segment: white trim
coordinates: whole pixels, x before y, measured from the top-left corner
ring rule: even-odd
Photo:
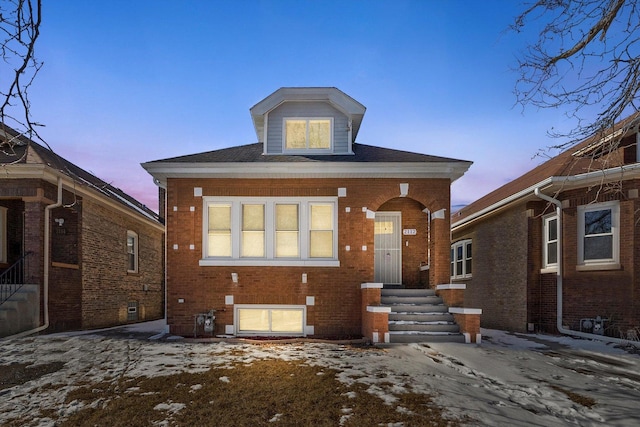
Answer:
[[[454,314],[462,314],[475,315],[473,314],[481,315],[482,313],[482,309],[471,308],[455,307],[450,307],[448,311],[449,313]]]
[[[340,267],[340,260],[317,260],[309,259],[305,260],[283,259],[263,259],[234,259],[230,258],[228,259],[199,259],[199,266],[206,267],[229,266],[250,266],[265,267],[269,266],[282,267]]]
[[[381,306],[367,306],[366,309],[367,312],[378,313],[391,313],[391,307]]]
[[[466,284],[458,283],[456,284],[444,284],[438,285],[436,286],[436,290],[466,290]]]
[[[174,163],[142,163],[144,169],[165,186],[167,178],[317,178],[401,178],[406,179],[417,178],[442,178],[449,179],[453,182],[462,176],[470,168],[471,162],[361,162],[341,162],[320,161],[316,162],[248,162]]]
[[[383,287],[383,283],[378,283],[369,282],[365,283],[362,283],[361,285],[361,289],[382,289]]]

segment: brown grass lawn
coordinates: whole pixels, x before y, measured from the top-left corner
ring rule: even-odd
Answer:
[[[459,423],[443,418],[442,409],[434,405],[429,395],[409,391],[391,392],[392,383],[375,384],[387,395],[395,395],[396,401],[390,404],[368,391],[369,386],[355,381],[350,387],[336,380],[337,370],[307,365],[302,361],[262,360],[247,364],[238,363],[223,368],[215,367],[200,373],[182,373],[166,376],[129,378],[125,377],[113,378],[100,383],[82,384],[67,394],[66,405],[80,408],[68,418],[61,418],[55,408],[41,408],[37,418],[48,417],[58,426],[150,426],[155,425],[182,426],[371,426],[401,423],[405,426],[455,426]],[[23,375],[14,375],[23,379],[38,373],[28,371],[28,367],[15,365],[14,369],[24,371]],[[11,421],[10,426],[28,425],[30,420],[24,418]],[[51,388],[56,392],[54,385],[44,384],[41,389]],[[41,369],[43,376],[48,369]]]

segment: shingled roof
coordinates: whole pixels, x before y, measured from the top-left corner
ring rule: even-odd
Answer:
[[[597,135],[580,142],[515,179],[471,203],[453,214],[451,226],[455,227],[471,217],[505,204],[512,199],[533,198],[533,188],[537,186],[547,186],[549,191],[556,192],[569,187],[566,178],[590,173],[596,171],[602,171],[608,168],[620,168],[624,163],[624,159],[619,155],[619,151],[613,153],[603,152],[608,150],[607,142],[613,137],[621,139],[618,148],[623,150],[627,147],[634,146],[636,142],[634,130],[640,120],[640,113],[636,113],[619,122],[611,129],[603,135]],[[553,187],[552,182],[563,183]]]
[[[0,143],[7,139],[12,139],[12,144],[0,144],[0,165],[35,165],[40,164],[48,167],[70,178],[78,185],[87,187],[118,203],[127,209],[154,221],[159,222],[159,215],[120,189],[108,183],[58,155],[49,149],[3,125],[0,131]],[[2,134],[10,136],[2,139]]]
[[[343,162],[367,163],[374,162],[390,163],[417,162],[451,162],[470,163],[462,160],[428,155],[355,143],[353,147],[354,154],[344,155],[306,155],[302,154],[290,155],[283,154],[273,155],[263,155],[263,143],[257,143],[251,144],[233,147],[212,151],[152,161],[144,164],[173,163],[267,163],[324,162],[332,163]]]

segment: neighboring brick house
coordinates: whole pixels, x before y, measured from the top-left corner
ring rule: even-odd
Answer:
[[[634,115],[618,124],[603,137],[590,138],[576,145],[462,209],[452,216],[452,255],[451,278],[453,282],[466,284],[465,303],[483,309],[483,327],[521,332],[530,331],[606,334],[618,338],[633,337],[640,322],[640,201],[640,153],[638,149],[638,116]],[[619,146],[611,151],[609,142],[614,138],[621,140]]]
[[[157,214],[123,192],[53,153],[48,149],[6,127],[0,130],[0,163],[2,167],[0,178],[0,303],[0,337],[35,329],[49,332],[112,326],[137,321],[163,318],[164,312],[164,295],[163,248],[164,228]]]
[[[359,144],[355,142],[366,108],[337,88],[281,88],[250,109],[258,143],[144,163],[144,167],[166,191],[167,256],[167,318],[171,333],[186,335],[201,331],[197,316],[215,310],[215,335],[267,336],[361,337],[367,313],[387,312],[379,307],[382,284],[421,288],[449,282],[449,217],[430,221],[430,213],[450,208],[450,184],[469,168],[469,162]],[[372,319],[367,325],[383,336],[387,326]]]

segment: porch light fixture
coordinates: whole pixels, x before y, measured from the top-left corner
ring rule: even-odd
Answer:
[[[232,282],[234,283],[238,283],[238,274],[234,272],[232,274],[231,272]]]
[[[401,183],[399,184],[400,188],[400,197],[406,197],[408,193],[409,184],[407,183]]]

